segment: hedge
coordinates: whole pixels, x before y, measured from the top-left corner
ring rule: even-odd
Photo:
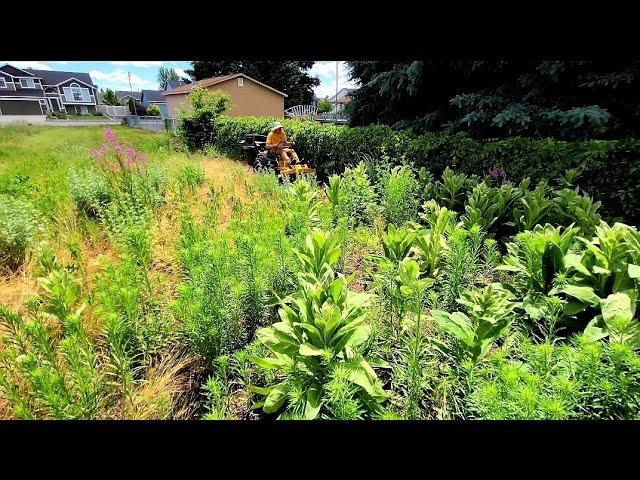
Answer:
[[[486,175],[491,169],[496,168],[507,175],[510,180],[517,182],[529,176],[534,182],[544,178],[555,179],[573,167],[581,172],[577,184],[597,200],[602,201],[602,213],[610,219],[619,219],[637,224],[640,219],[640,206],[638,201],[640,190],[640,140],[627,140],[570,142],[551,139],[540,140],[517,137],[496,141],[476,141],[462,134],[454,135],[431,134],[416,136],[407,131],[396,131],[385,125],[361,127],[349,127],[298,120],[281,120],[290,139],[296,142],[296,150],[303,159],[317,169],[319,177],[325,179],[331,174],[342,172],[346,166],[354,165],[366,154],[377,158],[387,155],[398,162],[413,164],[417,168],[424,167],[437,176],[448,166],[455,170],[470,174]],[[248,117],[238,118],[219,116],[214,121],[214,145],[223,153],[236,158],[242,158],[242,151],[238,142],[248,133],[267,134],[276,119]]]

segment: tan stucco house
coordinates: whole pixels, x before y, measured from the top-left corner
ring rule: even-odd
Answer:
[[[231,116],[284,117],[284,99],[287,95],[242,73],[224,76],[208,78],[163,92],[170,117],[177,117],[178,108],[187,106],[187,95],[197,85],[212,90],[218,90],[226,92],[231,98],[232,106],[226,114]]]

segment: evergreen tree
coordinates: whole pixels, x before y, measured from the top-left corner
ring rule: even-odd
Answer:
[[[167,67],[161,66],[158,68],[157,80],[161,90],[165,90],[167,85],[168,81],[172,80],[176,81],[180,79],[180,78],[175,69]]]
[[[354,95],[351,119],[352,125],[384,123],[400,128],[412,128],[418,132],[443,131],[448,133],[465,132],[477,138],[487,138],[513,136],[554,137],[570,139],[636,137],[640,131],[640,61],[613,60],[605,62],[585,61],[457,61],[437,60],[406,62],[348,62],[352,79],[360,83],[361,87]]]
[[[114,91],[108,88],[100,91],[102,96],[102,102],[107,105],[113,105],[117,106],[120,105],[120,104]]]

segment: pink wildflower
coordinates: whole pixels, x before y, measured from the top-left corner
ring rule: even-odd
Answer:
[[[143,164],[145,165],[148,164],[148,160],[145,154],[143,153],[141,153],[139,157],[139,161]]]
[[[113,132],[113,131],[108,128],[104,128],[104,136],[106,141],[113,144],[114,143],[116,142],[116,138],[114,133]]]
[[[132,161],[133,161],[134,158],[136,154],[135,150],[131,147],[129,145],[126,149],[128,159]]]

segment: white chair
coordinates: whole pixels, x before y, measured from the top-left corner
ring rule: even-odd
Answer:
[[[285,118],[290,118],[316,120],[318,115],[318,112],[316,107],[312,105],[296,105],[285,110]]]

